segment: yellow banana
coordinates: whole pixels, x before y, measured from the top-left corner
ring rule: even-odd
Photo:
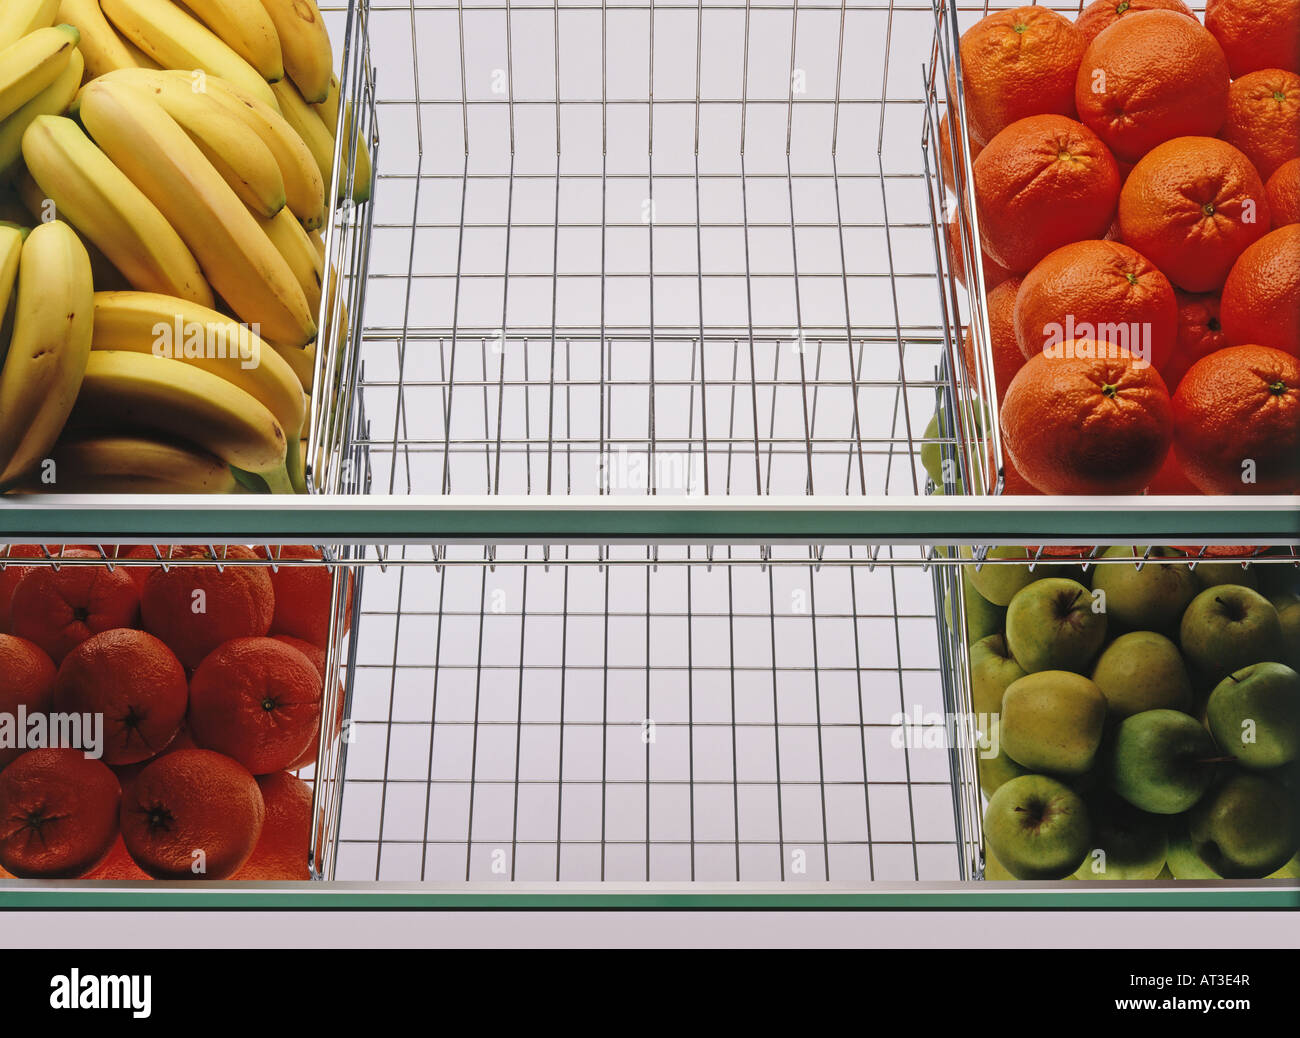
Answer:
[[[285,70],[280,41],[275,24],[259,0],[186,0],[189,10],[253,68],[267,81],[275,81],[284,77]]]
[[[93,317],[93,286],[89,259],[73,229],[59,220],[34,228],[21,251],[12,337],[0,377],[0,486],[11,484],[38,467],[58,438],[77,399],[89,358]]]
[[[267,408],[243,390],[216,375],[180,361],[130,351],[98,350],[91,352],[77,405],[77,421],[81,426],[147,429],[173,440],[196,444],[232,466],[260,475],[273,492],[293,492],[286,470],[286,443],[284,431]]]
[[[0,8],[0,50],[7,47],[40,28],[52,27],[59,7],[59,0],[6,0]]]
[[[79,433],[62,437],[50,453],[52,464],[52,481],[37,483],[30,488],[51,492],[81,494],[102,494],[106,493],[207,494],[236,493],[239,489],[228,464],[203,450],[131,435]]]
[[[0,51],[0,119],[7,118],[53,83],[63,72],[76,48],[79,36],[76,29],[70,26],[59,26],[38,29]]]
[[[11,224],[0,224],[0,323],[4,323],[8,313],[17,279],[22,247],[27,234],[24,229]],[[0,356],[7,345],[7,338],[0,341]]]
[[[317,344],[313,343],[304,348],[279,346],[281,345],[271,344],[276,353],[289,365],[304,392],[311,393],[313,384],[316,349]]]
[[[320,307],[323,279],[323,262],[311,239],[289,210],[284,209],[275,217],[268,219],[259,218],[259,224],[293,271],[313,313],[317,313]]]
[[[213,305],[213,296],[196,259],[161,212],[70,119],[40,115],[27,130],[23,142],[23,153],[38,196],[42,194],[53,203],[55,213],[66,219],[101,250],[134,288],[181,297],[205,305]],[[48,215],[29,187],[23,187],[38,219]]]
[[[325,187],[318,167],[310,150],[279,111],[223,80],[208,78],[207,93],[248,125],[271,151],[279,166],[284,183],[288,207],[307,228],[322,227],[325,217]]]
[[[274,104],[274,99],[264,79],[258,72],[208,28],[168,0],[101,0],[101,7],[112,24],[137,47],[164,68],[201,71],[230,80],[269,104]]]
[[[118,70],[106,76],[104,80],[132,84],[151,94],[158,103],[184,130],[230,187],[255,214],[271,218],[286,205],[285,185],[275,158],[257,134],[204,90],[194,88],[203,85],[204,80],[164,75],[155,70],[137,69]]]
[[[363,134],[358,133],[354,149],[355,163],[353,201],[359,204],[371,198],[373,173],[369,148]],[[332,136],[336,138],[339,131],[341,91],[337,77],[332,77],[326,101],[313,106]],[[350,101],[347,106],[347,118],[344,124],[345,150],[351,138],[353,116],[356,108]],[[340,185],[340,194],[345,192],[346,182]]]
[[[301,474],[294,472],[298,434],[305,412],[305,397],[297,377],[287,362],[249,329],[208,308],[153,293],[127,292],[98,292],[95,297],[94,350],[121,350],[167,357],[221,377],[253,397],[270,411],[286,434],[290,475],[296,486],[301,485]]]
[[[80,33],[79,48],[84,58],[87,77],[92,79],[116,69],[135,67],[136,62],[131,53],[104,16],[97,0],[62,0],[58,7],[57,17],[64,23],[73,25]]]
[[[260,0],[277,31],[283,58],[284,70],[305,98],[313,104],[325,100],[333,68],[333,53],[331,43],[320,11],[315,0]]]
[[[282,116],[307,146],[317,166],[323,183],[328,191],[333,165],[333,138],[316,109],[306,102],[292,82],[287,78],[271,86]]]
[[[299,346],[311,341],[316,333],[315,318],[290,268],[248,210],[185,133],[150,95],[126,83],[98,80],[82,90],[80,114],[85,126],[108,155],[161,211],[195,255],[210,284],[239,317],[265,338]]]
[[[0,177],[4,176],[20,160],[22,153],[22,141],[25,131],[39,115],[62,115],[71,103],[79,88],[84,70],[84,60],[79,50],[74,50],[66,67],[56,80],[0,124]]]

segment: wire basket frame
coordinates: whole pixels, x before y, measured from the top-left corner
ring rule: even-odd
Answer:
[[[377,105],[388,148],[377,213],[362,391],[376,417],[367,440],[380,489],[402,494],[920,494],[925,483],[913,457],[933,408],[942,340],[933,307],[933,254],[916,152],[923,98],[916,75],[889,68],[895,48],[922,54],[933,32],[929,7],[872,0],[822,3],[424,3],[371,8],[372,44],[386,76]]]

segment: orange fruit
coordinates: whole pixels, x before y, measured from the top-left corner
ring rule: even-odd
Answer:
[[[173,740],[185,718],[188,698],[186,676],[180,662],[162,641],[144,632],[130,629],[116,629],[93,636],[68,654],[59,669],[54,691],[54,704],[59,711],[100,714],[103,718],[103,760],[110,766],[141,762],[159,753]]]
[[[193,748],[164,755],[144,769],[123,798],[121,808],[121,830],[127,851],[140,868],[155,879],[227,879],[239,870],[252,854],[264,825],[265,807],[257,782],[241,764],[217,752]]]
[[[1168,10],[1152,10],[1129,15],[1103,31],[1088,47],[1080,66],[1074,95],[1080,120],[1098,135],[1120,160],[1136,161],[1156,146],[1178,136],[1213,136],[1220,130],[1226,113],[1229,87],[1228,64],[1218,43],[1196,20]]]
[[[1209,0],[1205,14],[1205,26],[1216,37],[1227,57],[1232,76],[1236,78],[1260,69],[1279,68],[1300,73],[1300,0]]]
[[[1270,232],[1241,254],[1228,276],[1222,293],[1221,315],[1224,332],[1229,342],[1235,345],[1253,344],[1271,347],[1300,355],[1300,224],[1290,224]]]
[[[120,832],[103,860],[80,878],[96,881],[147,881],[152,878],[141,869],[130,856]]]
[[[1154,368],[1137,366],[1126,352],[1096,341],[1081,340],[1064,344],[1059,355],[1040,353],[1028,360],[1011,384],[1001,410],[1005,448],[1014,464],[1035,489],[1047,494],[1120,494],[1141,492],[1162,464],[1172,438],[1170,399],[1164,383]]]
[[[1086,45],[1090,43],[1103,31],[1127,15],[1131,15],[1150,10],[1164,10],[1173,11],[1195,19],[1195,13],[1181,0],[1094,0],[1080,14],[1074,24],[1084,38]]]
[[[323,647],[328,643],[333,576],[329,566],[304,566],[288,561],[269,573],[275,596],[275,606],[270,633],[290,635]],[[305,545],[286,545],[275,549],[258,548],[257,553],[264,557],[288,560],[319,560],[323,557],[318,549]],[[347,596],[345,626],[350,623],[352,578],[349,572],[346,579]]]
[[[325,649],[299,639],[284,635],[274,635],[273,639],[300,651],[312,664],[320,675],[323,683],[325,679],[327,662]],[[320,725],[319,720],[313,729],[312,736],[307,747],[299,757],[289,764],[286,770],[296,771],[316,762],[319,748]],[[341,732],[345,709],[345,687],[339,682],[333,737],[337,738]]]
[[[276,772],[256,779],[264,800],[266,813],[261,835],[252,855],[245,864],[232,878],[241,881],[308,881],[311,877],[309,865],[312,791],[310,786],[288,772]]]
[[[1001,400],[1012,379],[1024,362],[1016,341],[1013,319],[1014,306],[1020,279],[1013,278],[994,287],[986,296],[986,311],[990,330],[993,359],[993,370],[997,400]],[[969,384],[979,390],[976,373],[983,368],[976,364],[973,337],[968,327],[963,340],[963,356]]]
[[[1114,158],[1094,133],[1078,122],[1058,115],[1042,115],[1020,120],[998,134],[974,162],[975,190],[983,247],[994,261],[1014,273],[1024,273],[1054,249],[1078,240],[1103,237],[1112,221],[1120,191],[1119,173]]]
[[[0,634],[0,714],[16,718],[19,708],[24,707],[28,715],[48,712],[52,701],[56,669],[47,654],[35,644],[22,638]],[[0,770],[23,754],[22,748],[0,746]]]
[[[1175,389],[1192,365],[1205,356],[1229,345],[1220,321],[1220,293],[1190,294],[1179,291],[1176,295],[1178,306],[1178,337],[1173,356],[1160,371],[1171,391]]]
[[[1269,69],[1250,73],[1231,83],[1227,114],[1221,133],[1222,138],[1240,150],[1250,159],[1262,179],[1267,180],[1284,163],[1300,156],[1300,75],[1283,70]]]
[[[135,626],[139,613],[139,595],[134,584],[122,569],[105,566],[66,565],[56,570],[51,567],[36,567],[23,578],[14,590],[11,606],[11,632],[36,643],[58,664],[74,647],[93,635],[110,629]],[[69,549],[62,554],[64,558],[99,558],[99,553],[81,549]]]
[[[1189,292],[1208,292],[1220,289],[1237,258],[1268,231],[1269,219],[1262,181],[1245,155],[1227,143],[1206,137],[1182,137],[1159,145],[1138,162],[1119,196],[1119,219],[1124,241],[1158,266],[1174,285]]]
[[[111,765],[112,769],[120,782],[124,796],[128,794],[131,786],[142,771],[160,757],[184,749],[193,749],[198,748],[189,732],[187,725],[182,724],[175,736],[160,753],[145,760],[125,765]]]
[[[53,879],[78,877],[96,865],[106,855],[118,833],[119,783],[109,768],[100,761],[89,759],[78,749],[35,749],[25,753],[0,773],[0,865],[16,877]]]
[[[945,226],[951,264],[954,275],[963,288],[967,285],[964,254],[962,247],[959,228],[955,215]],[[1010,272],[991,259],[986,251],[981,249],[982,274],[986,293],[1012,276]]]
[[[234,638],[263,636],[269,632],[275,607],[272,580],[263,565],[184,566],[149,571],[141,598],[141,613],[144,629],[162,639],[187,668],[194,669],[218,646]],[[258,558],[252,550],[239,546],[229,546],[225,557],[236,561]],[[205,554],[201,548],[186,547],[176,549],[174,557],[201,558]]]
[[[257,775],[284,770],[302,755],[319,727],[322,698],[322,679],[311,662],[300,652],[270,638],[241,638],[225,643],[207,657],[193,675],[190,692],[189,728],[197,745],[226,754]]]
[[[1041,495],[1039,491],[1028,482],[1015,466],[1004,449],[1003,454],[1003,485],[1002,496]],[[990,471],[993,471],[993,453],[991,443],[988,452]]]
[[[1145,492],[1149,495],[1169,495],[1194,496],[1203,493],[1187,477],[1183,471],[1175,450],[1171,450],[1167,453],[1164,463],[1148,484]]]
[[[1275,171],[1266,184],[1266,193],[1272,224],[1275,229],[1286,225],[1300,223],[1300,157],[1286,162]],[[0,602],[0,609],[4,608]]]
[[[1014,333],[1025,358],[1042,351],[1047,343],[1082,338],[1110,342],[1161,370],[1173,352],[1177,337],[1178,314],[1174,291],[1167,278],[1142,255],[1124,244],[1104,241],[1083,241],[1064,246],[1045,257],[1025,276],[1014,303]]]
[[[1190,481],[1207,494],[1288,494],[1300,490],[1300,360],[1291,354],[1258,345],[1239,345],[1215,352],[1193,365],[1174,394],[1175,449],[1182,467]]]
[[[0,634],[11,633],[9,628],[12,596],[18,584],[34,567],[20,565],[9,560],[42,558],[44,554],[40,545],[11,545],[6,548],[0,545],[0,586]]]
[[[1010,124],[1029,116],[1045,114],[1074,115],[1074,81],[1085,46],[1081,35],[1069,20],[1044,7],[1028,6],[989,14],[963,33],[958,44],[969,128],[972,139],[984,145]]]
[[[163,562],[159,562],[157,568],[161,569],[171,554],[180,554],[180,549],[174,549],[167,545],[158,545],[155,553],[155,546],[143,545],[135,545],[124,551],[119,552],[119,558],[158,560],[160,555]],[[123,567],[124,571],[132,578],[141,592],[148,577],[155,569],[150,567],[133,565]]]
[[[953,123],[961,123],[955,109],[949,109],[940,120],[938,134],[941,172],[944,184],[953,192],[957,191],[954,167],[957,153],[954,147],[951,128]],[[982,149],[982,145],[968,138],[967,143],[972,163]]]

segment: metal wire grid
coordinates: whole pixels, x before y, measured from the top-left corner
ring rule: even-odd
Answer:
[[[386,161],[377,200],[362,392],[375,416],[368,440],[379,488],[398,493],[916,494],[925,487],[912,456],[934,406],[942,338],[936,321],[934,262],[918,147],[923,96],[920,61],[934,33],[928,4],[822,3],[371,3],[369,16]],[[917,55],[917,65],[891,71],[890,54]]]
[[[944,711],[930,576],[915,565],[868,567],[868,549],[844,549],[842,560],[821,563],[796,550],[778,550],[764,563],[757,549],[720,550],[710,566],[702,549],[662,549],[656,565],[645,548],[620,548],[602,566],[595,549],[567,548],[544,565],[538,548],[502,550],[486,565],[480,548],[449,548],[437,567],[396,565],[369,575],[351,705],[352,732],[335,878],[451,882],[552,881],[851,881],[958,878],[952,793],[947,753],[895,745],[899,713]]]

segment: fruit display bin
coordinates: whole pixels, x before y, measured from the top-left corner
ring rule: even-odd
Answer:
[[[1240,512],[1229,501],[965,498],[936,493],[922,454],[967,451],[961,430],[926,429],[938,405],[956,399],[946,260],[935,247],[925,133],[932,116],[937,17],[928,0],[653,3],[363,0],[355,6],[381,150],[375,199],[344,232],[368,266],[350,409],[336,425],[353,433],[313,496],[298,499],[30,501],[0,507],[0,543],[199,544],[326,544],[339,606],[345,573],[357,575],[352,626],[336,611],[328,665],[341,676],[352,740],[323,748],[315,789],[314,872],[324,882],[272,890],[233,884],[106,885],[0,881],[0,897],[14,904],[762,907],[1223,906],[1294,907],[1300,894],[1289,881],[1158,884],[983,884],[976,760],[965,749],[925,744],[925,716],[970,712],[969,659],[956,577],[994,544],[1200,543],[1274,546],[1300,542],[1293,502],[1265,499]]]
[[[969,98],[961,65],[959,42],[964,32],[989,15],[1031,5],[1014,0],[969,3],[958,0],[933,0],[933,39],[924,63],[923,111],[921,115],[922,165],[928,197],[928,216],[940,285],[938,303],[942,343],[943,382],[953,388],[954,396],[944,401],[936,417],[944,458],[952,464],[945,474],[948,493],[1006,493],[1008,455],[1000,405],[1010,380],[1004,375],[1001,393],[994,375],[994,345],[990,325],[987,276],[998,266],[984,254],[974,188],[975,147],[965,133],[949,134],[949,125],[970,126],[967,114]],[[1088,0],[1038,4],[1032,3],[1074,21],[1088,4]],[[1191,0],[1184,5],[1204,25],[1207,0]],[[1167,481],[1189,494],[1191,485],[1183,474]],[[1024,486],[1024,479],[1014,472],[1017,494],[1038,492]],[[1149,507],[1150,496],[1131,498],[1133,508]],[[1118,233],[1118,216],[1107,234],[1108,241]],[[1191,508],[1202,503],[1189,496]],[[1168,477],[1169,467],[1157,475]],[[1175,383],[1167,386],[1172,397]]]

